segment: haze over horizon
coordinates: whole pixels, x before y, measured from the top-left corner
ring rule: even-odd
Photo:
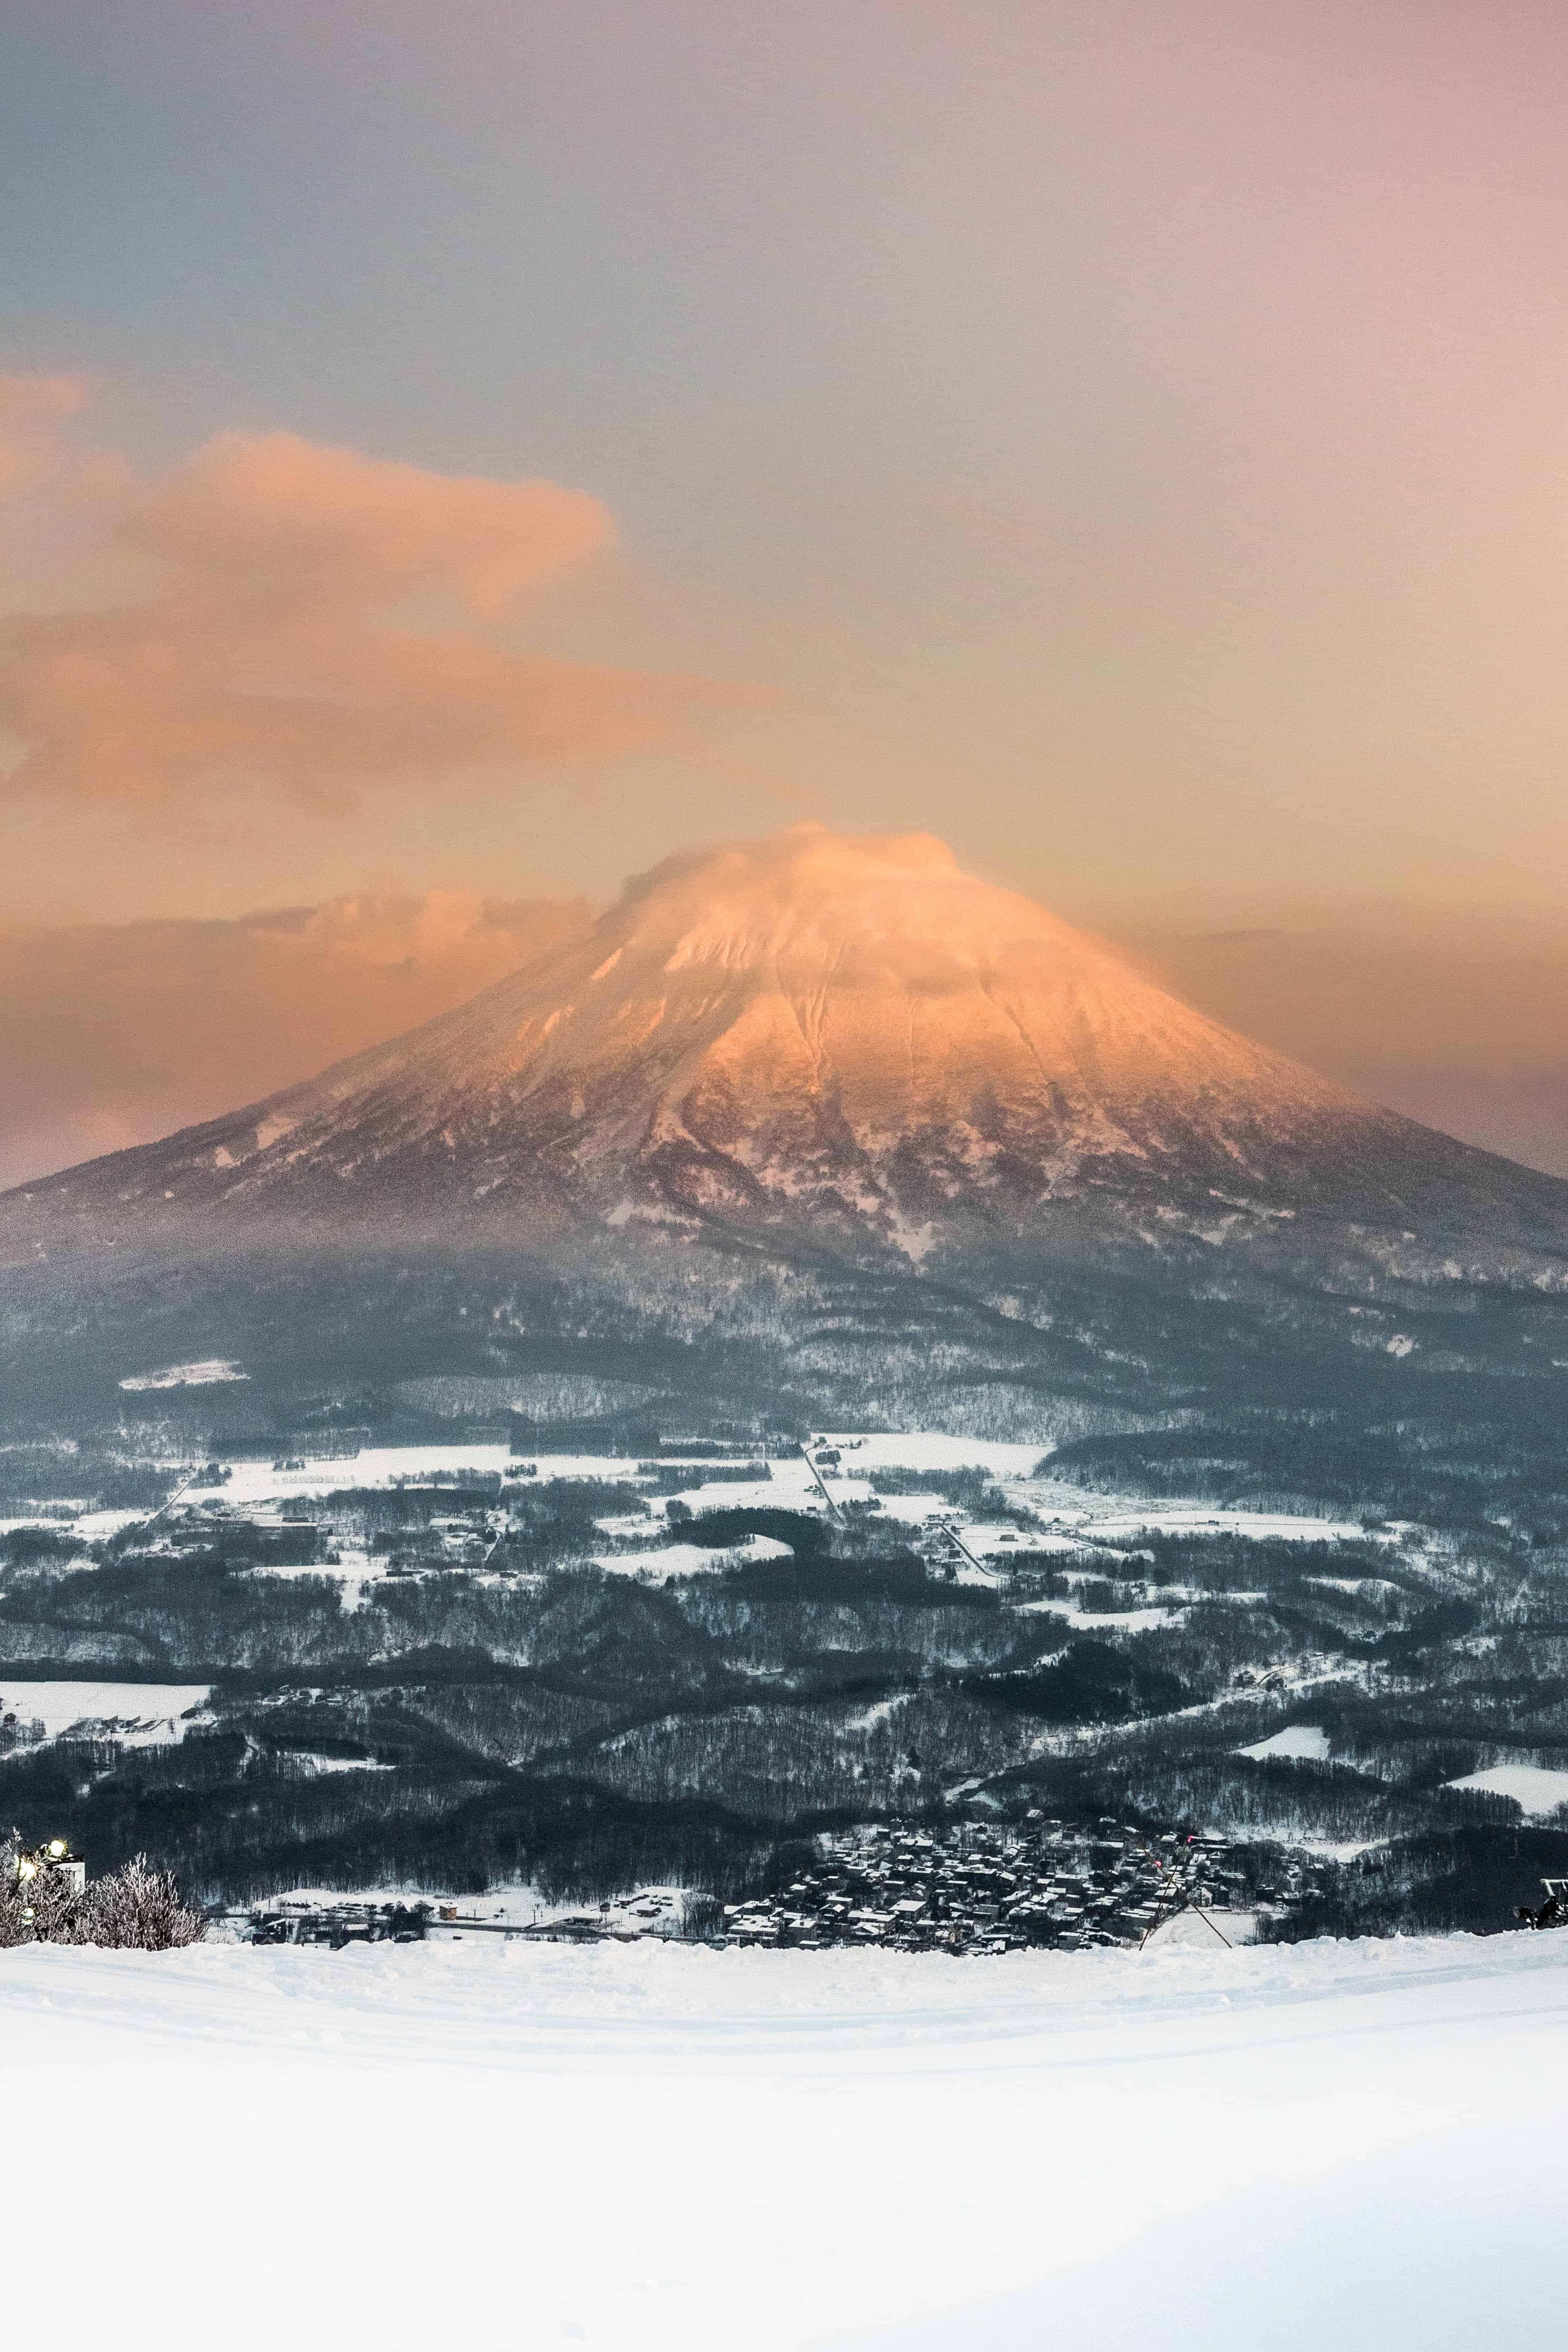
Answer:
[[[10,265],[0,321],[0,1179],[13,1181],[247,1100],[468,996],[672,849],[816,819],[843,833],[933,831],[970,869],[1128,944],[1198,1007],[1409,1114],[1547,1170],[1568,1174],[1563,630],[1568,523],[1561,15],[1543,6],[1194,7],[795,7],[765,19],[718,5],[381,6],[59,5],[11,13],[0,133]]]

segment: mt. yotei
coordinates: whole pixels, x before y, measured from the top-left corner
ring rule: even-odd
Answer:
[[[1318,1210],[1386,1222],[1483,1204],[1556,1224],[1568,1191],[1422,1129],[1205,1018],[1156,988],[1112,950],[1021,897],[966,876],[930,836],[847,841],[809,828],[669,862],[634,882],[584,939],[551,951],[457,1011],[256,1106],[27,1188],[28,1202],[87,1219],[133,1222],[222,1205],[236,1216],[359,1222],[367,1211],[441,1230],[516,1231],[669,1215],[857,1231],[919,1259],[942,1241],[990,1231],[1048,1239],[1068,1206],[1108,1196],[1152,1213],[1163,1206]]]
[[[445,1016],[232,1115],[36,1182],[0,1200],[0,1344],[19,1381],[68,1361],[77,1378],[212,1357],[308,1372],[330,1391],[346,1375],[594,1360],[625,1375],[627,1349],[655,1379],[772,1388],[784,1362],[826,1411],[863,1405],[900,1352],[919,1377],[1159,1395],[1251,1360],[1269,1378],[1300,1353],[1432,1350],[1441,1313],[1444,1359],[1535,1374],[1565,1350],[1552,1335],[1568,1276],[1568,1187],[1384,1111],[1175,1002],[1114,951],[1023,898],[965,875],[930,837],[847,840],[812,827],[670,860],[634,882],[593,928]]]

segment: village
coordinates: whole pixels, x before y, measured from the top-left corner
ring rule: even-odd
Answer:
[[[866,1826],[819,1840],[820,1862],[778,1895],[724,1908],[726,1942],[811,1949],[865,1943],[899,1950],[988,1954],[1028,1947],[1079,1948],[1141,1944],[1177,1914],[1218,1916],[1212,1932],[1220,1941],[1251,1940],[1260,1904],[1281,1917],[1305,1892],[1309,1872],[1297,1863],[1281,1865],[1279,1882],[1260,1885],[1249,1858],[1224,1839],[1170,1830],[1154,1833],[1106,1819],[1090,1827],[1034,1813],[1017,1826],[963,1822],[945,1826],[892,1823]]]
[[[1262,1918],[1283,1919],[1313,1888],[1312,1866],[1291,1859],[1260,1874],[1255,1856],[1222,1839],[1173,1830],[1152,1832],[1106,1818],[1092,1825],[1046,1818],[1037,1811],[1020,1823],[887,1822],[818,1836],[815,1863],[779,1892],[725,1906],[676,1888],[645,1889],[574,1911],[532,1906],[532,1916],[504,1899],[294,1897],[228,1915],[230,1932],[254,1943],[326,1944],[460,1940],[467,1937],[557,1942],[700,1941],[712,1947],[822,1949],[842,1946],[980,1956],[1028,1948],[1084,1948],[1140,1946],[1180,1918],[1219,1945],[1253,1940]]]

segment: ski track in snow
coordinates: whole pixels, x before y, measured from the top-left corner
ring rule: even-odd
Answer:
[[[193,2315],[227,2347],[410,2347],[446,2339],[488,2352],[573,2345],[743,2352],[1040,2352],[1085,2341],[1115,2347],[1453,2352],[1560,2342],[1561,2210],[1568,2168],[1556,2094],[1568,2038],[1568,1935],[955,1960],[934,1957],[489,1944],[264,1951],[216,1945],[163,1957],[37,1949],[0,1954],[0,2058],[16,2128],[0,2138],[0,2174],[12,2246],[90,2248],[90,2259],[13,2263],[6,2316],[18,2342],[176,2346]]]

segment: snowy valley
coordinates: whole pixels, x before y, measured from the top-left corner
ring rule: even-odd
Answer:
[[[604,1424],[512,1422],[510,1435],[395,1444],[374,1429],[294,1430],[277,1454],[251,1441],[185,1464],[32,1446],[0,1453],[35,1487],[0,1528],[0,1809],[64,1836],[107,1868],[153,1844],[197,1901],[243,1912],[307,1884],[462,1902],[511,1885],[547,1913],[623,1906],[645,1887],[679,1886],[689,1934],[811,1946],[853,1936],[906,1949],[998,1949],[1138,1942],[1167,1908],[1093,1863],[1033,1855],[1042,1822],[1137,1850],[1217,1841],[1263,1935],[1506,1926],[1545,1875],[1568,1871],[1568,1762],[1552,1563],[1497,1521],[1397,1518],[1260,1493],[1212,1502],[1107,1485],[1093,1441],[1048,1449],[919,1431],[692,1439],[638,1430],[645,1451],[621,1452]],[[998,1882],[978,1907],[934,1884],[826,1887],[828,1848],[881,1822],[926,1842],[999,1840]]]

